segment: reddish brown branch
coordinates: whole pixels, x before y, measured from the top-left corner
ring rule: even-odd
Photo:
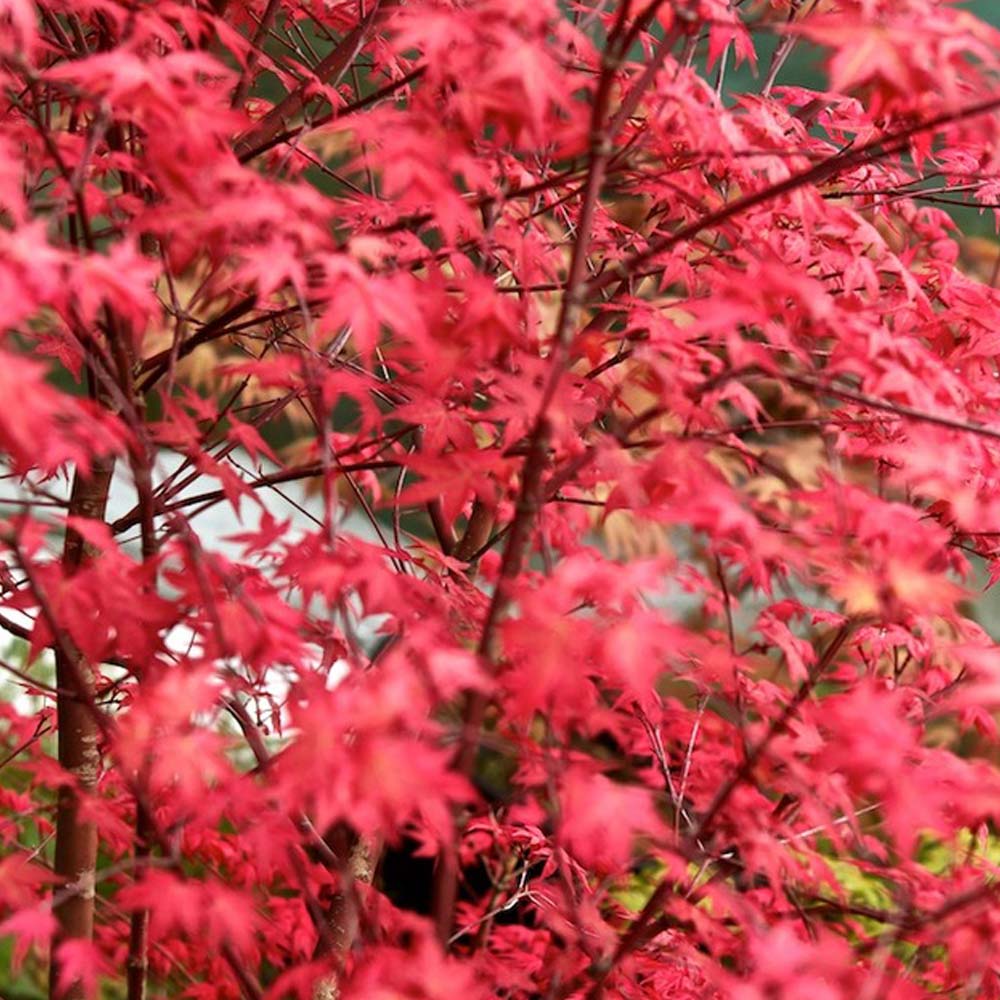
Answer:
[[[800,685],[782,711],[771,723],[761,741],[746,754],[741,764],[718,790],[712,801],[687,838],[687,843],[696,845],[702,842],[717,817],[736,789],[748,779],[763,755],[792,719],[830,666],[856,626],[856,622],[846,622],[835,634],[805,680]],[[664,877],[660,882],[635,920],[622,937],[611,959],[594,972],[586,1000],[597,1000],[602,994],[606,980],[623,959],[646,942],[662,905],[673,888],[673,880]],[[566,997],[580,987],[581,983],[574,981],[559,996]]]
[[[607,118],[614,83],[624,56],[619,44],[626,33],[630,3],[621,3],[604,51],[591,111],[589,159],[580,212],[570,260],[569,272],[557,319],[548,376],[529,438],[518,502],[502,556],[500,573],[483,626],[478,651],[483,660],[495,670],[499,660],[496,631],[511,603],[513,585],[523,569],[530,547],[531,538],[543,498],[543,476],[547,463],[551,428],[548,412],[569,361],[576,319],[584,300],[590,239],[617,124]],[[442,851],[434,887],[434,916],[438,937],[445,946],[450,939],[457,893],[458,873],[455,845],[447,845]],[[468,692],[456,762],[460,774],[472,774],[479,737],[489,699],[480,691]]]
[[[342,38],[333,49],[314,69],[314,78],[329,87],[335,87],[368,41],[373,27],[386,17],[395,5],[395,0],[374,0],[370,8],[357,25]],[[312,81],[306,81],[270,110],[267,114],[236,140],[234,144],[234,151],[239,159],[244,162],[256,155],[260,148],[272,141],[276,135],[286,130],[291,122],[306,108],[312,98]]]
[[[419,66],[398,79],[391,81],[375,91],[327,114],[316,117],[308,127],[318,128],[384,100],[422,77],[426,72],[427,66]],[[247,148],[239,154],[240,162],[246,163],[284,142],[294,139],[305,131],[307,125],[300,125],[281,132],[251,148]]]
[[[240,108],[244,103],[253,83],[255,72],[264,41],[273,23],[280,5],[280,0],[268,0],[268,4],[260,18],[256,29],[251,39],[251,50],[247,57],[247,63],[240,76],[232,97],[231,104],[233,108]]]
[[[709,229],[717,227],[750,210],[807,185],[819,185],[849,170],[876,162],[906,150],[912,138],[943,126],[985,114],[1000,108],[1000,97],[992,97],[955,111],[947,112],[856,147],[849,147],[810,167],[769,186],[736,199],[716,211],[708,213],[673,232],[650,241],[646,248],[589,283],[587,291],[593,294],[616,284],[611,300],[627,292],[633,278],[643,267],[661,254]],[[603,328],[606,314],[600,314],[591,325],[596,328]]]

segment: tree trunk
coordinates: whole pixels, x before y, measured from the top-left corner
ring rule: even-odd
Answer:
[[[354,905],[351,883],[358,882],[368,884],[372,882],[379,852],[376,846],[366,838],[359,836],[351,849],[344,876],[348,884],[336,894],[326,915],[329,938],[329,948],[333,953],[332,958],[341,969],[346,958],[354,943],[358,931],[359,917]],[[336,1000],[340,997],[339,972],[335,972],[321,978],[313,989],[313,1000]],[[322,947],[318,946],[316,958],[329,953]]]
[[[55,998],[60,985],[69,987],[59,994],[61,1000],[84,1000],[83,983],[60,984],[59,944],[70,939],[92,940],[94,919],[94,885],[98,843],[95,824],[80,815],[81,799],[95,789],[99,773],[98,726],[89,703],[93,685],[93,670],[71,644],[56,643],[58,759],[62,767],[76,779],[76,785],[65,784],[58,792],[54,872],[60,881],[57,887],[61,900],[53,909],[58,926],[53,944],[50,968],[50,997]],[[90,476],[75,473],[70,501],[69,514],[94,519],[104,518],[114,465],[114,458],[94,460]],[[91,555],[82,536],[68,528],[63,551],[63,572],[69,578]],[[76,890],[65,895],[67,888]]]

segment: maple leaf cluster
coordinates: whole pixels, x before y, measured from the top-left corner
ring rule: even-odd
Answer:
[[[954,209],[996,210],[1000,191],[1000,33],[957,5],[928,0],[45,0],[0,0],[0,464],[0,967],[3,996],[282,1000],[677,998],[1000,997],[1000,656],[980,594],[1000,577],[1000,250],[959,230]]]

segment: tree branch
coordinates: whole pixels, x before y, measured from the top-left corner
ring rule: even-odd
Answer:
[[[369,39],[372,28],[387,16],[396,5],[396,0],[373,0],[370,8],[355,27],[348,32],[316,67],[314,73],[315,79],[332,88],[336,86]],[[291,121],[303,111],[312,99],[313,81],[306,81],[275,106],[261,119],[234,142],[234,151],[241,162],[247,162],[280,133],[287,129]]]

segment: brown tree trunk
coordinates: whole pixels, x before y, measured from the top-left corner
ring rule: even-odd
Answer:
[[[359,882],[371,885],[377,861],[378,846],[367,838],[359,836],[351,848],[345,870],[342,875],[348,883],[333,898],[326,915],[328,941],[325,947],[322,942],[317,946],[316,957],[331,957],[340,969],[353,945],[358,932],[359,916],[356,910],[351,883]],[[323,977],[314,985],[313,1000],[336,1000],[340,997],[339,970]]]
[[[128,953],[126,966],[127,1000],[145,1000],[147,987],[149,932],[149,910],[142,909],[133,912],[130,921],[130,929]],[[144,866],[150,855],[149,839],[150,825],[144,806],[137,801],[136,806],[136,819],[135,878],[137,882],[144,877]]]
[[[98,724],[92,712],[93,670],[71,643],[56,643],[58,759],[65,771],[74,777],[76,785],[66,784],[58,792],[54,872],[61,879],[57,888],[61,898],[53,910],[58,926],[53,944],[50,968],[50,997],[55,998],[60,984],[60,966],[57,950],[61,943],[70,939],[91,940],[93,935],[95,880],[98,841],[95,823],[80,816],[81,798],[94,791],[99,774]],[[75,474],[70,501],[69,514],[94,519],[104,518],[114,465],[114,458],[95,460],[90,475]],[[82,537],[70,528],[64,543],[63,572],[70,577],[91,555]],[[64,1000],[84,1000],[84,991],[81,982],[75,982],[59,995]],[[76,890],[65,894],[68,887]]]

